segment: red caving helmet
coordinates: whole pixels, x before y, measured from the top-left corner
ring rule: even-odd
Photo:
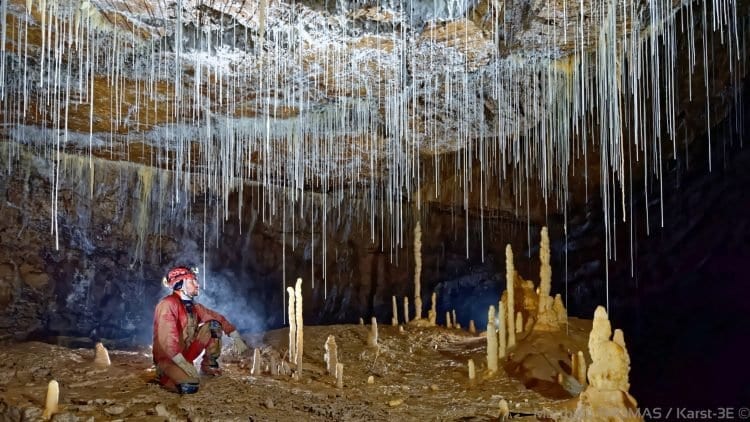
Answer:
[[[179,282],[190,279],[197,280],[197,270],[184,266],[179,266],[171,269],[166,276],[163,281],[164,285],[173,290],[175,286]]]

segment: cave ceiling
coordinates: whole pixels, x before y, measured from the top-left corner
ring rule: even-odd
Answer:
[[[441,200],[441,189],[473,192],[474,198],[454,194],[449,202],[501,210],[514,200],[493,198],[519,194],[502,186],[532,178],[538,202],[566,198],[581,176],[574,177],[576,161],[585,161],[588,180],[612,180],[612,192],[624,182],[628,147],[647,168],[662,160],[660,145],[672,145],[687,125],[707,127],[725,116],[729,106],[712,108],[707,104],[724,103],[746,70],[738,65],[744,53],[747,2],[633,1],[494,0],[381,2],[244,0],[224,1],[77,0],[65,1],[11,0],[3,3],[2,119],[4,140],[26,145],[45,157],[57,161],[61,153],[131,162],[192,174],[219,185],[218,192],[234,191],[239,180],[295,190],[369,192],[369,196],[392,200]]]

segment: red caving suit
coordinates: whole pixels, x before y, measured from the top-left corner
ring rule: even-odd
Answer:
[[[208,321],[215,320],[220,324],[223,332],[228,335],[236,329],[224,316],[194,301],[192,315],[187,309],[182,300],[179,292],[175,291],[161,300],[156,307],[154,317],[153,360],[157,368],[157,373],[161,384],[172,388],[177,384],[190,381],[198,382],[192,379],[171,360],[180,352],[188,362],[193,362],[205,349],[206,353],[203,360],[203,366],[211,359],[214,363],[221,351],[221,344],[220,339],[211,337]]]

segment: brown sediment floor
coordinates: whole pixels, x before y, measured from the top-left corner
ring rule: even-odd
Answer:
[[[35,420],[41,418],[48,381],[55,378],[60,384],[60,411],[52,420],[141,420],[145,421],[182,420],[200,421],[253,420],[259,421],[452,420],[478,421],[498,419],[500,400],[505,399],[515,417],[524,420],[536,420],[541,411],[563,406],[572,396],[555,387],[556,371],[568,371],[565,355],[570,351],[585,350],[591,322],[572,319],[567,332],[521,334],[518,346],[497,374],[488,374],[486,368],[486,344],[484,334],[473,335],[463,330],[434,327],[405,326],[403,332],[392,326],[380,326],[378,348],[366,346],[370,325],[304,326],[304,370],[299,380],[287,375],[250,376],[252,352],[240,358],[231,350],[231,340],[227,340],[222,358],[223,377],[202,377],[200,391],[193,395],[182,396],[163,390],[154,381],[150,350],[109,350],[112,366],[98,369],[93,363],[94,349],[76,349],[36,342],[5,344],[0,351],[0,420]],[[288,330],[282,329],[246,337],[250,346],[260,348],[263,356],[284,355],[288,347]],[[336,388],[336,379],[327,374],[324,359],[324,343],[330,333],[337,339],[339,360],[344,366],[344,389]],[[469,358],[476,364],[477,380],[469,382],[467,364]]]

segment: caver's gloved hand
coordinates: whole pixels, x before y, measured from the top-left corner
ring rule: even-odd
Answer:
[[[197,370],[194,365],[186,360],[182,353],[179,353],[172,358],[173,362],[189,376],[192,378],[199,379],[199,375]]]
[[[235,330],[228,335],[233,339],[235,349],[238,354],[241,355],[246,351],[248,350],[248,347],[244,341],[241,337],[238,331]]]

